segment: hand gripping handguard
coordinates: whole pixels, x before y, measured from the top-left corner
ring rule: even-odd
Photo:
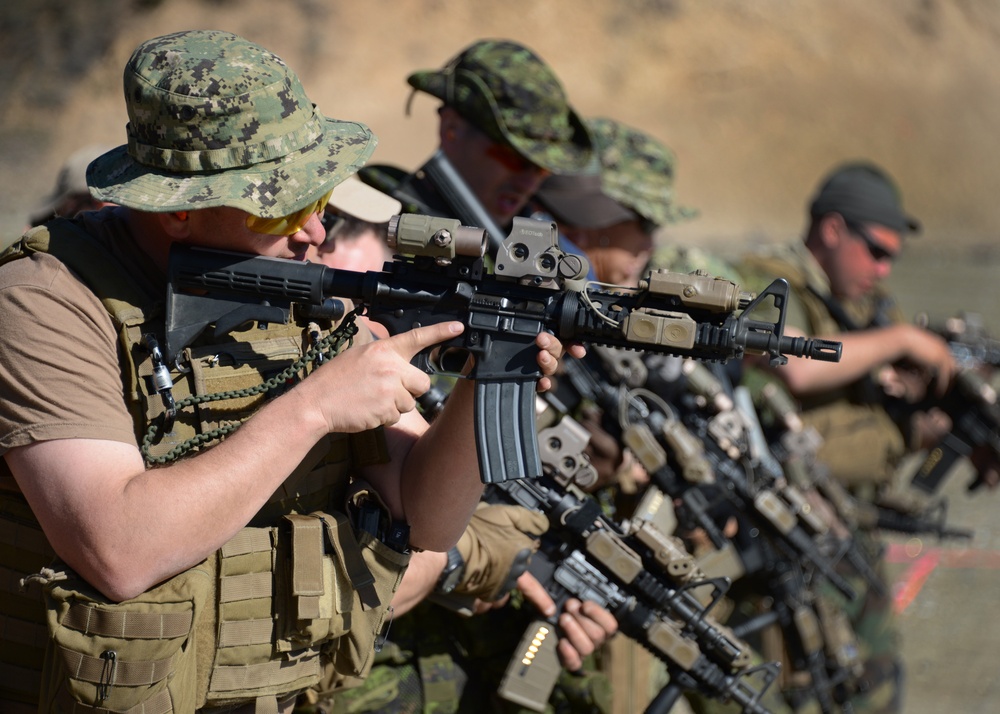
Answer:
[[[560,608],[569,597],[596,602],[615,616],[621,632],[642,645],[665,664],[672,680],[654,701],[648,713],[666,713],[683,690],[695,690],[722,701],[734,701],[745,713],[766,714],[768,709],[760,703],[761,694],[778,675],[775,663],[749,668],[751,651],[724,626],[715,622],[709,613],[728,588],[729,580],[705,578],[697,569],[692,558],[679,544],[648,522],[639,522],[623,527],[603,516],[599,505],[571,484],[562,488],[546,476],[540,479],[511,481],[493,485],[486,496],[489,501],[513,503],[545,513],[551,525],[528,567]],[[500,688],[501,697],[542,712],[559,669],[555,651],[556,627],[553,621],[538,620],[529,627],[507,670]],[[757,676],[763,681],[759,691],[752,684]]]

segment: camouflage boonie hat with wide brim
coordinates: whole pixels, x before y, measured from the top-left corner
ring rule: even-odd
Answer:
[[[586,121],[594,139],[600,161],[600,177],[581,175],[549,177],[535,196],[559,221],[581,228],[599,229],[630,220],[640,220],[650,224],[651,229],[695,217],[698,211],[677,204],[674,190],[675,156],[668,147],[644,133],[614,120],[595,118]]]
[[[406,79],[414,89],[428,93],[440,99],[495,141],[509,146],[534,164],[553,173],[579,173],[594,169],[592,140],[582,120],[569,104],[562,85],[551,69],[533,52],[520,44],[505,40],[482,40],[473,44],[447,63],[442,69],[417,71]]]
[[[88,167],[87,180],[94,197],[143,211],[164,212],[226,206],[267,218],[276,218],[306,207],[365,163],[378,141],[366,125],[325,118],[311,103],[295,74],[275,54],[238,36],[220,31],[189,31],[158,37],[143,43],[133,53],[123,73],[128,117],[128,143],[99,157]]]
[[[697,210],[678,205],[674,186],[676,157],[670,148],[643,132],[611,119],[595,118],[587,121],[600,154],[602,186],[606,194],[656,226],[662,226],[697,217]]]

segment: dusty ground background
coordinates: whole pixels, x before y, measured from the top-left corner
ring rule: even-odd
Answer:
[[[610,115],[659,136],[678,153],[680,198],[701,210],[700,219],[670,231],[672,239],[732,244],[752,240],[789,238],[801,231],[805,202],[822,173],[841,160],[868,156],[896,174],[909,206],[925,222],[927,238],[915,250],[978,246],[976,254],[991,253],[1000,223],[1000,71],[1000,4],[987,0],[706,0],[507,0],[503,3],[435,0],[340,2],[323,0],[5,0],[0,11],[0,228],[6,236],[18,230],[38,197],[48,192],[64,156],[89,142],[123,142],[125,121],[119,73],[132,49],[143,39],[184,28],[220,28],[243,34],[280,54],[300,75],[309,94],[327,115],[367,121],[382,138],[375,160],[413,167],[434,148],[434,99],[419,94],[407,119],[405,76],[414,69],[437,67],[478,37],[516,38],[533,48],[557,70],[575,106],[585,115]]]
[[[941,317],[963,308],[984,313],[996,337],[1000,332],[1000,241],[1000,1],[979,0],[507,0],[501,3],[447,0],[1,0],[0,13],[0,242],[14,238],[39,198],[50,191],[64,157],[85,143],[122,143],[125,121],[120,72],[133,48],[144,39],[181,29],[216,28],[241,33],[278,53],[299,73],[308,92],[326,114],[370,123],[382,140],[374,159],[413,168],[435,148],[434,100],[419,94],[406,118],[407,73],[439,66],[478,37],[514,38],[532,47],[556,69],[581,114],[612,116],[650,132],[672,146],[679,158],[678,191],[682,201],[701,210],[701,218],[668,231],[664,238],[736,251],[754,241],[789,239],[801,232],[807,199],[826,170],[842,160],[866,157],[881,163],[899,179],[908,206],[925,224],[925,236],[912,244],[890,280],[908,311],[926,310]],[[995,525],[996,493],[968,498],[958,480],[949,487],[954,522],[977,530],[971,544],[897,539],[891,553],[909,673],[907,714],[996,711],[1000,685],[994,653],[1000,637],[1000,620],[993,615],[1000,578],[1000,537]]]

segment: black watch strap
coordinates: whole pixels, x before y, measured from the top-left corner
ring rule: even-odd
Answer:
[[[465,567],[465,563],[464,559],[456,546],[451,548],[447,553],[447,561],[439,577],[435,590],[438,594],[450,594],[457,586],[461,580]]]

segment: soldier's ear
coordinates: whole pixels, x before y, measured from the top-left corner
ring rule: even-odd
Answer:
[[[189,211],[176,211],[178,212],[163,213],[157,214],[164,230],[172,239],[181,239],[189,237],[190,233]]]
[[[464,119],[453,108],[446,106],[442,106],[439,110],[439,140],[442,147],[447,149],[449,144],[462,134],[466,124]]]
[[[827,250],[832,250],[838,247],[847,231],[846,224],[842,216],[838,213],[828,213],[820,219],[818,235],[823,245]]]

